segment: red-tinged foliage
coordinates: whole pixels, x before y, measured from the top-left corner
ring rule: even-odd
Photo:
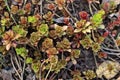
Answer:
[[[22,3],[23,0],[14,0],[17,1],[15,2]]]
[[[114,38],[117,34],[117,30],[113,30],[112,33],[112,35]]]
[[[0,56],[0,70],[2,71],[6,70],[6,71],[14,70],[12,66],[16,69],[15,73],[11,73],[9,74],[14,75],[17,71],[18,75],[12,76],[10,78],[20,80],[23,76],[25,80],[30,80],[34,76],[28,76],[32,73],[35,77],[33,78],[44,80],[68,79],[68,77],[66,76],[70,76],[69,80],[70,79],[77,80],[84,80],[82,79],[89,80],[95,79],[95,72],[97,77],[101,79],[101,78],[95,71],[97,71],[94,61],[97,57],[96,62],[97,64],[101,63],[104,58],[105,61],[110,59],[106,57],[111,57],[117,61],[119,59],[113,57],[113,55],[117,56],[118,51],[116,51],[116,47],[112,44],[117,44],[120,48],[120,35],[119,37],[120,15],[116,8],[115,10],[114,4],[106,1],[99,4],[99,0],[0,0]],[[4,64],[4,60],[11,60],[6,62],[8,65]],[[90,14],[90,7],[93,15]],[[109,35],[110,34],[114,37],[112,39]],[[116,41],[110,41],[114,38]],[[19,69],[24,69],[23,71],[19,71]],[[5,80],[10,80],[8,79],[2,79]],[[21,76],[22,72],[24,74]],[[102,75],[106,78],[104,74]],[[64,74],[64,70],[66,71]],[[2,73],[1,71],[1,75],[3,75]],[[99,64],[98,67],[99,69]]]
[[[107,32],[104,32],[102,36],[105,37],[107,37],[109,35],[109,31],[105,31]]]
[[[115,28],[113,27],[120,25],[120,15],[117,19],[112,22],[108,23],[108,27],[107,25],[108,29],[110,29],[111,30]]]
[[[79,12],[79,15],[81,19],[86,20],[88,19],[88,13],[86,11],[83,11]]]
[[[47,4],[47,9],[51,10],[55,10],[55,4]]]
[[[38,12],[35,16],[36,19],[38,20],[42,18],[40,14]]]
[[[104,4],[103,2],[102,8],[106,11],[104,12],[108,12],[109,11],[110,3],[106,2]]]
[[[64,22],[65,24],[69,24],[69,18],[64,18]]]
[[[30,12],[31,10],[31,3],[27,3],[25,6],[25,8],[26,12]]]
[[[27,22],[27,18],[22,16],[20,18],[20,23],[22,24],[26,24]]]
[[[73,3],[75,1],[73,0],[67,0],[67,3]]]
[[[107,58],[108,55],[107,54],[103,52],[99,52],[98,55],[99,58]]]
[[[65,2],[65,0],[55,0],[56,4],[61,5],[63,5]]]

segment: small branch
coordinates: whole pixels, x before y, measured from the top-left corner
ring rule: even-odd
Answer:
[[[102,45],[101,47],[102,49],[112,52],[120,53],[120,50],[112,49],[103,47]]]
[[[93,16],[93,13],[90,2],[89,5],[89,9],[92,16]]]
[[[55,72],[50,76],[49,80],[55,80],[53,78],[55,74]]]
[[[98,11],[96,7],[92,4],[90,5],[97,11]]]
[[[96,39],[94,34],[94,30],[92,30],[91,33],[93,39],[96,43]]]
[[[96,58],[94,52],[93,55],[95,62],[96,68],[98,68],[98,66]]]
[[[115,40],[111,34],[108,35],[112,38],[112,39],[117,49],[120,50]]]
[[[18,76],[20,80],[22,80],[20,75],[16,68],[15,67],[14,63],[13,62],[12,53],[10,53],[10,55],[11,63],[14,69]]]
[[[14,18],[10,11],[11,11],[9,6],[7,2],[7,0],[4,0],[5,3],[9,12],[11,17],[16,25],[17,25],[17,23]]]
[[[42,11],[43,13],[42,9],[43,7],[43,3],[42,5],[43,0],[41,0],[40,3],[40,15],[43,15]]]
[[[47,78],[49,75],[51,71],[53,64],[51,64],[50,68],[45,78],[45,80],[47,80]]]
[[[104,52],[107,54],[112,55],[119,56],[120,54],[111,52],[108,52],[102,49],[100,50]]]
[[[22,70],[19,64],[17,57],[15,55],[15,61],[20,71],[21,70],[22,72]]]
[[[79,21],[77,19],[73,17],[71,13],[66,9],[68,8],[63,7],[63,8],[69,15],[74,21]]]
[[[24,0],[23,6],[22,9],[24,9],[25,5],[27,1],[28,0]]]
[[[24,63],[21,75],[22,80],[23,80],[23,77],[26,65],[25,61],[24,59]]]
[[[40,80],[42,80],[41,76],[42,74],[42,68],[45,62],[45,60],[44,60],[41,65],[40,68],[39,79]]]

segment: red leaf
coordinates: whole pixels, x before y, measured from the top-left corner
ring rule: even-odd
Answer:
[[[79,12],[79,14],[80,18],[86,20],[88,17],[88,13],[84,11],[83,11]]]
[[[101,58],[107,58],[107,54],[103,52],[99,52],[98,57]]]
[[[107,31],[103,33],[103,37],[107,37],[109,34],[109,32]]]

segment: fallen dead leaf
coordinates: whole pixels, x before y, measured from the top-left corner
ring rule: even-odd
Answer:
[[[103,63],[99,65],[98,69],[96,70],[97,76],[101,78],[103,75],[108,79],[110,79],[114,77],[120,70],[120,64],[117,62],[110,61],[107,61],[103,62]]]

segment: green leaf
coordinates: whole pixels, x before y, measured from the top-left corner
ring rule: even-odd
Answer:
[[[38,20],[34,17],[36,16],[28,16],[28,22],[30,23],[34,23]]]
[[[101,48],[99,43],[93,43],[92,45],[92,49],[94,52],[98,52],[100,49]]]
[[[26,31],[18,25],[17,26],[13,26],[12,29],[16,34],[20,34],[22,36],[20,37],[25,37],[27,33],[27,31]]]
[[[49,28],[47,24],[42,24],[38,27],[37,28],[37,29],[42,35],[47,34],[48,34],[48,30]]]
[[[27,56],[26,62],[27,64],[32,63],[32,58],[28,57]]]
[[[87,49],[90,48],[93,42],[90,37],[91,36],[86,36],[85,38],[80,41],[81,45],[85,48]]]
[[[33,32],[31,35],[30,40],[32,44],[34,44],[39,41],[40,37],[41,39],[41,34],[38,32]]]
[[[83,73],[87,79],[87,80],[91,80],[96,77],[96,75],[94,71],[92,70],[88,70],[84,72]]]
[[[1,21],[1,25],[4,26],[6,25],[7,20],[6,19],[2,19]]]
[[[17,48],[15,49],[17,54],[18,55],[22,56],[24,59],[27,55],[27,51],[28,52],[26,48],[22,47],[23,48]]]
[[[103,10],[98,11],[96,14],[94,14],[92,18],[92,22],[95,27],[99,27],[97,26],[100,25],[102,23],[103,19],[104,18],[102,18],[105,13],[105,11]]]
[[[5,31],[5,27],[3,26],[1,26],[0,29],[0,34],[1,34]]]
[[[37,73],[39,71],[41,64],[38,60],[37,62],[32,63],[32,68],[35,73]]]
[[[71,57],[78,58],[79,58],[80,54],[80,50],[74,49],[71,51]]]

